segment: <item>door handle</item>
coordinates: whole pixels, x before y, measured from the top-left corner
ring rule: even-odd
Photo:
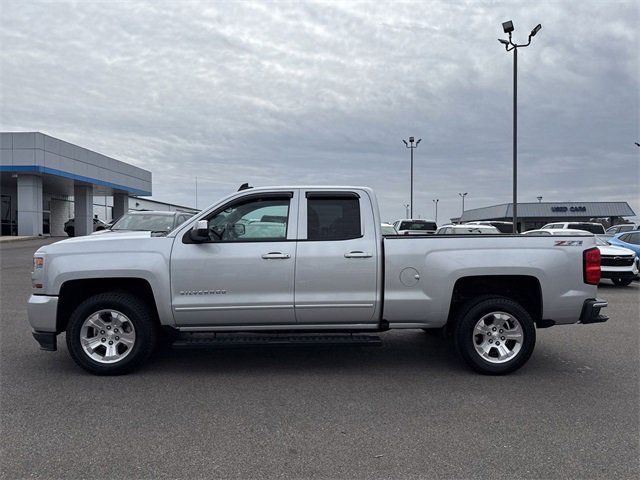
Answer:
[[[345,258],[368,258],[372,257],[372,254],[367,252],[359,251],[353,251],[351,252],[343,254]]]
[[[287,254],[284,254],[280,252],[270,252],[262,255],[263,260],[264,259],[289,259],[291,255]]]

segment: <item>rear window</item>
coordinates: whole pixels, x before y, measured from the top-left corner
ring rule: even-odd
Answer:
[[[344,198],[337,196],[335,197],[319,197],[315,198],[311,197],[307,199],[307,239],[312,240],[343,240],[357,238],[361,236],[361,226],[359,198],[349,197]]]
[[[604,226],[597,224],[572,222],[568,224],[568,229],[573,229],[584,230],[596,234],[605,234]]]
[[[422,231],[434,231],[438,228],[435,222],[421,221],[414,221],[410,222],[406,221],[402,221],[400,225],[399,230]]]

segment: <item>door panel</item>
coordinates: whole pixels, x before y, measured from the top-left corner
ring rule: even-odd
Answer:
[[[363,219],[373,219],[370,203],[359,198],[341,199],[339,195],[332,197],[325,194],[323,198],[300,196],[300,233],[303,238],[298,242],[296,258],[295,291],[295,301],[296,319],[299,324],[353,323],[364,324],[378,322],[375,316],[377,293],[377,242],[373,228],[365,229]],[[357,213],[353,211],[353,205],[358,209]]]
[[[175,322],[179,326],[202,326],[284,324],[295,324],[294,301],[294,280],[296,249],[295,237],[297,230],[297,191],[288,196],[276,198],[257,195],[224,206],[207,217],[211,242],[205,243],[189,243],[180,238],[176,239],[171,260],[172,296]]]
[[[175,321],[178,326],[274,324],[289,324],[295,322],[293,303],[293,289],[295,257],[295,242],[214,243],[196,244],[182,244],[178,239],[172,257],[172,290]],[[290,258],[261,258],[272,252],[278,252]]]

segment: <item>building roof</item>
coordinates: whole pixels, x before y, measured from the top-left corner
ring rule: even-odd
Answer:
[[[45,181],[57,182],[58,190],[63,188],[72,192],[74,183],[93,184],[95,193],[109,195],[115,191],[126,192],[137,195],[152,195],[152,172],[39,132],[0,132],[0,172],[20,173],[41,175]]]
[[[635,212],[631,208],[627,202],[532,202],[528,203],[518,203],[518,218],[551,218],[555,219],[568,218],[594,218],[635,216]],[[506,203],[498,205],[468,210],[464,212],[461,218],[461,222],[480,220],[509,220],[512,216],[512,203]]]

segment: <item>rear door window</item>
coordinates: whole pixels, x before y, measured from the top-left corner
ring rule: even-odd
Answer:
[[[307,240],[344,240],[358,238],[362,236],[359,198],[352,196],[342,196],[338,194],[329,196],[309,194],[307,200]]]

